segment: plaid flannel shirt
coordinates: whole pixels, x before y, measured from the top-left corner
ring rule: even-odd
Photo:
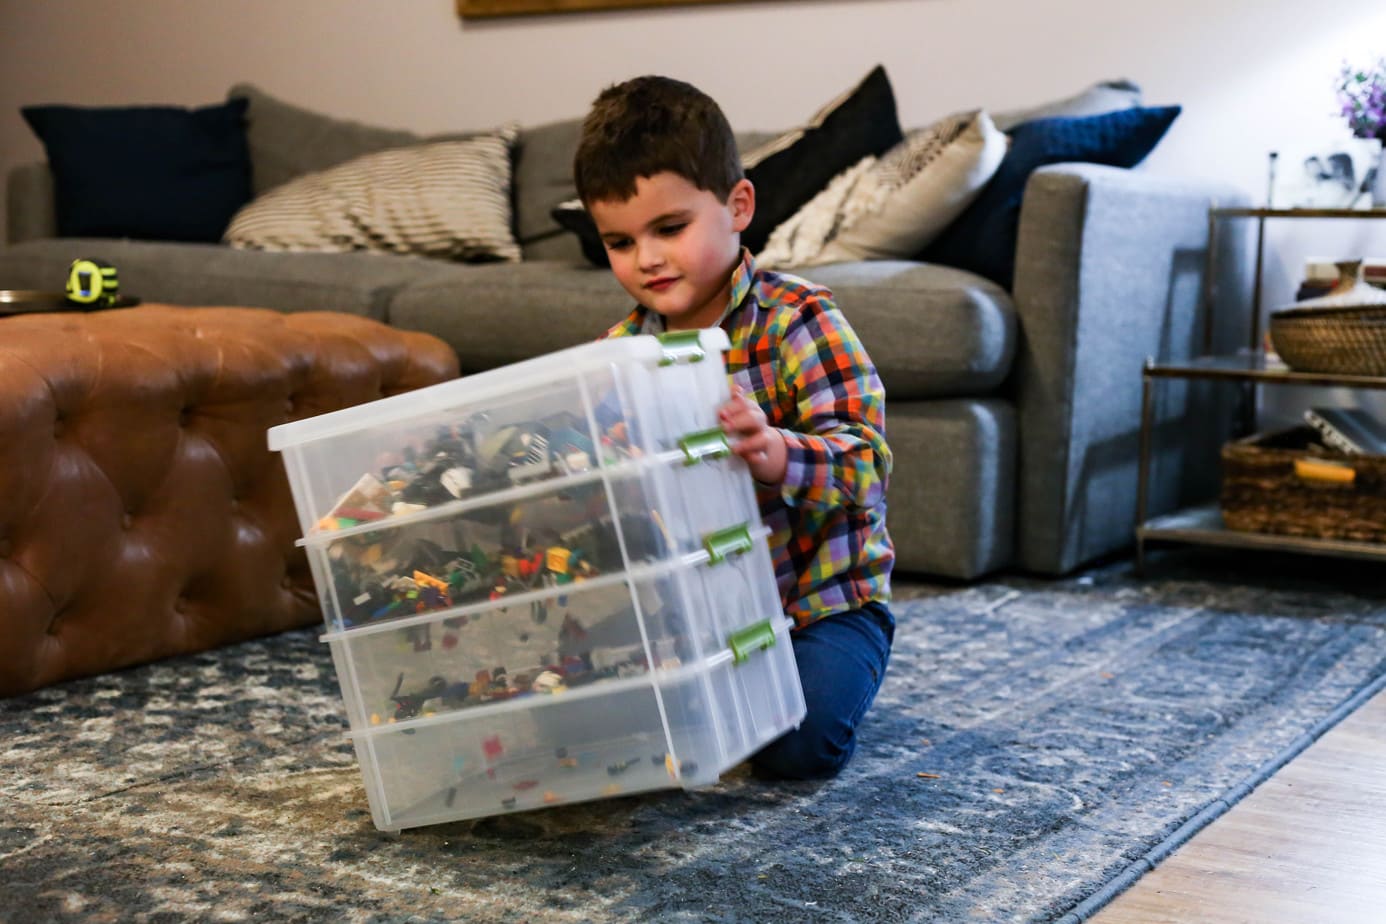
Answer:
[[[886,526],[885,493],[893,460],[885,438],[884,389],[871,361],[827,289],[788,275],[757,269],[749,251],[745,250],[733,275],[729,310],[720,321],[732,343],[726,359],[729,376],[765,412],[769,425],[783,430],[788,452],[788,467],[782,485],[756,485],[763,522],[771,529],[770,546],[784,611],[800,625],[874,601],[888,602],[894,551]],[[639,307],[611,329],[604,336],[628,336],[647,332],[647,308]]]

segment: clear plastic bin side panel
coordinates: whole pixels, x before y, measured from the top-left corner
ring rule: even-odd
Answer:
[[[304,532],[341,528],[378,520],[524,484],[591,470],[597,465],[597,449],[576,377],[564,376],[542,385],[483,400],[467,401],[466,389],[459,386],[457,406],[313,441],[285,451],[298,455],[305,475],[294,484],[297,502],[309,512]],[[306,504],[297,496],[300,489],[307,494]]]
[[[658,702],[651,686],[644,685],[605,696],[550,703],[541,708],[467,717],[414,729],[393,729],[370,737],[374,767],[361,766],[376,816],[390,829],[525,810],[679,785],[672,774]]]
[[[599,430],[626,455],[651,454],[678,448],[679,440],[690,434],[717,427],[717,410],[729,397],[729,387],[720,357],[708,357],[697,363],[681,362],[663,366],[632,364],[614,365],[600,376],[591,377],[591,391]]]
[[[754,531],[761,523],[758,507],[742,503],[737,487],[740,480],[749,478],[739,460],[702,460],[690,465],[658,462],[625,470],[629,476],[612,480],[612,499],[623,524],[630,523],[628,553],[632,563],[661,558],[671,554],[685,555],[703,550],[705,539],[719,531],[740,525]]]
[[[646,495],[657,498],[660,504],[658,513],[663,523],[671,524],[678,537],[676,544],[685,551],[702,548],[705,537],[729,527],[742,526],[752,529],[761,526],[761,516],[753,494],[746,490],[751,482],[749,472],[738,458],[729,457],[721,459],[706,459],[690,464],[676,462],[662,466],[650,466],[646,472]]]
[[[730,691],[720,669],[690,671],[681,677],[678,683],[662,684],[660,691],[669,733],[670,767],[676,772],[679,786],[695,786],[713,782],[729,765],[730,743],[739,741],[743,736],[738,728],[729,728],[722,722],[732,704]]]
[[[307,558],[322,612],[326,629],[330,631],[341,628],[343,621],[342,610],[336,595],[336,588],[331,578],[331,571],[327,557],[321,550],[307,549]]]
[[[724,662],[663,689],[665,710],[669,720],[671,751],[680,756],[681,785],[692,786],[708,782],[800,724],[805,713],[800,684],[788,638],[780,638],[776,649],[753,653],[744,663]]]
[[[653,670],[671,670],[693,660],[684,601],[673,591],[672,575],[639,580],[585,582],[572,585],[571,590],[468,614],[447,615],[385,631],[350,632],[330,642],[353,728],[386,725],[504,702],[555,699],[579,690],[586,692],[609,681],[642,676]]]
[[[489,506],[464,505],[453,515],[407,521],[388,527],[350,533],[326,543],[310,546],[309,553],[321,559],[315,570],[323,599],[333,601],[340,629],[502,599],[529,592],[572,585],[594,577],[622,572],[626,566],[621,542],[650,558],[663,557],[663,539],[648,518],[632,520],[613,512],[602,480],[587,479],[576,482],[561,482],[538,494]],[[639,479],[634,473],[617,483],[631,511],[641,508]]]
[[[746,727],[749,735],[745,750],[738,757],[749,755],[798,725],[804,717],[805,708],[800,680],[790,638],[786,630],[776,634],[776,644],[762,651],[752,653],[745,662],[732,666],[731,678],[736,690],[737,701],[744,707],[747,717]]]
[[[777,620],[783,615],[783,608],[766,539],[752,535],[750,551],[729,557],[720,563],[708,566],[700,572],[705,587],[707,614],[725,648],[727,636],[748,626],[766,619]]]

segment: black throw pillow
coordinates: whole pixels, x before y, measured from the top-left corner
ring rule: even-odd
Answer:
[[[578,197],[560,203],[552,209],[551,216],[557,224],[578,236],[583,254],[593,264],[600,267],[609,267],[609,258],[594,222]]]
[[[774,229],[797,212],[836,176],[866,156],[879,156],[903,140],[892,88],[883,66],[878,65],[855,86],[822,108],[804,127],[792,130],[743,155],[746,174],[756,188],[756,210],[750,226],[742,232],[741,243],[755,253],[761,252]]]
[[[762,251],[772,231],[822,190],[832,178],[865,157],[882,154],[903,140],[892,88],[883,66],[878,65],[853,87],[820,109],[806,125],[783,133],[743,155],[744,170],[756,189],[756,210],[751,223],[741,235],[741,243],[755,253]],[[586,258],[599,267],[610,264],[593,221],[577,198],[556,205],[550,215],[560,226],[578,235]]]
[[[251,169],[245,133],[246,100],[236,99],[220,104],[194,109],[167,106],[85,107],[54,105],[22,107],[23,116],[43,144],[54,176],[56,215],[60,237],[112,237],[191,242],[218,242],[235,212],[251,199]]]

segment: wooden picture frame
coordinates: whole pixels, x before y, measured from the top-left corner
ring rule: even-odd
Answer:
[[[491,18],[524,15],[552,14],[655,7],[723,4],[739,0],[456,0],[457,12],[462,18]]]

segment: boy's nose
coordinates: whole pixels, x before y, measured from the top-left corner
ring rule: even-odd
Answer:
[[[645,242],[638,245],[637,252],[637,259],[639,267],[643,270],[651,270],[662,265],[664,261],[661,247],[656,242]]]

